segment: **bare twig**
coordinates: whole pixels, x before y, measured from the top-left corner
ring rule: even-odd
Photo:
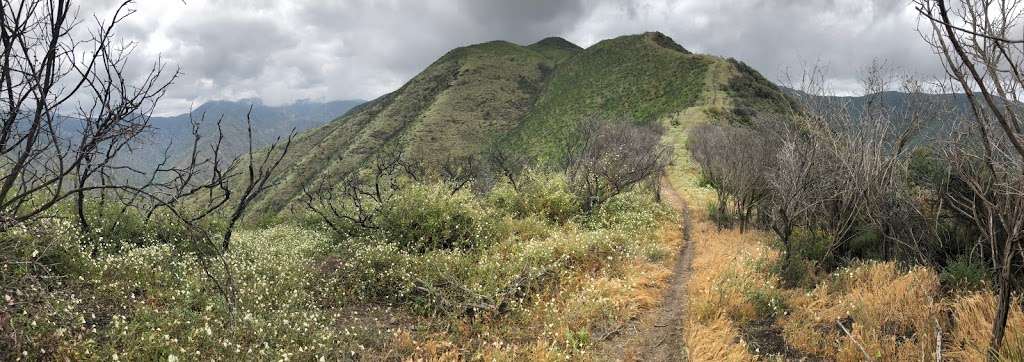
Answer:
[[[875,361],[866,350],[862,344],[855,338],[854,338],[844,325],[840,321],[836,321],[836,323],[841,329],[844,333],[858,348],[862,353],[867,361]]]

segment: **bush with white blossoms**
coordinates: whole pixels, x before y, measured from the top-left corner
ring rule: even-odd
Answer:
[[[158,240],[121,244],[94,257],[85,236],[79,235],[73,223],[58,218],[12,228],[3,234],[0,274],[4,297],[0,304],[0,360],[68,359],[73,360],[324,360],[359,359],[392,348],[398,332],[359,318],[396,318],[403,315],[442,335],[459,335],[436,321],[473,322],[499,319],[511,320],[533,305],[538,294],[555,287],[568,276],[622,267],[622,260],[650,260],[669,253],[656,242],[657,225],[671,214],[641,191],[623,194],[589,216],[567,215],[560,196],[526,212],[509,212],[493,205],[490,195],[479,199],[466,192],[452,194],[441,186],[408,187],[381,219],[382,230],[363,237],[338,240],[324,229],[286,225],[237,232],[228,253],[200,258],[185,244]],[[139,224],[126,220],[131,229],[117,236],[151,237],[156,231],[137,232]],[[369,316],[375,307],[383,311]]]

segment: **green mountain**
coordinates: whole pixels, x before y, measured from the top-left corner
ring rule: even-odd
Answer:
[[[303,186],[323,179],[332,180],[345,171],[359,167],[365,160],[385,147],[399,147],[430,164],[448,157],[478,154],[489,147],[505,147],[524,153],[543,163],[555,163],[578,137],[578,125],[589,117],[641,123],[666,122],[697,113],[713,119],[743,122],[756,112],[792,112],[795,106],[776,86],[742,63],[729,59],[691,53],[661,33],[646,33],[602,41],[584,50],[562,38],[548,38],[527,46],[498,41],[457,48],[444,55],[396,91],[362,105],[326,125],[307,131],[297,138],[282,165],[282,182],[257,203],[260,209],[276,211],[295,203]]]

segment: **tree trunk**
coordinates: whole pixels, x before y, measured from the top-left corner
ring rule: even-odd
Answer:
[[[654,191],[655,200],[658,204],[662,202],[662,193],[661,184],[660,179],[661,181],[661,175],[653,175],[651,177],[652,187]]]
[[[740,229],[741,234],[746,232],[746,231],[751,214],[753,210],[753,206],[747,206],[742,212],[741,216],[741,220]]]
[[[990,347],[991,358],[996,356],[1004,338],[1011,298],[1010,292],[1012,275],[1010,272],[1010,266],[1008,262],[1010,258],[1004,257],[1004,264],[1001,269],[998,282],[999,286],[998,305],[996,317],[993,326],[993,335]]]
[[[724,225],[726,218],[727,210],[726,212],[727,204],[727,200],[725,195],[721,191],[717,191],[718,193],[718,207],[717,212],[718,216],[716,222],[717,230],[721,231]]]
[[[791,250],[790,237],[791,236],[787,235],[783,238],[782,239],[782,243],[784,244],[785,252],[784,259],[784,263],[788,265],[789,262],[791,258],[792,251]]]

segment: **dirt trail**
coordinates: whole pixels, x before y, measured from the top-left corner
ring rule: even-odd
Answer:
[[[680,224],[683,241],[668,284],[663,291],[662,299],[658,306],[647,311],[614,331],[600,346],[595,357],[600,360],[621,361],[680,361],[685,359],[683,326],[685,321],[687,302],[686,284],[689,278],[693,253],[690,243],[690,220],[686,202],[666,178],[660,182],[664,201],[680,213],[681,217]]]

